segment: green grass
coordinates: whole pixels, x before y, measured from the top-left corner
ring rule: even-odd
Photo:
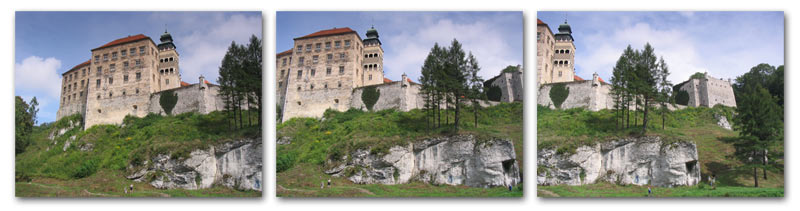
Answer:
[[[714,190],[692,187],[658,188],[664,197],[681,196],[695,197],[754,196],[783,196],[784,174],[782,168],[768,171],[768,179],[759,178],[760,188],[753,188],[752,169],[742,169],[743,163],[733,157],[735,150],[730,140],[736,139],[738,132],[724,129],[716,125],[714,114],[725,115],[731,123],[734,108],[717,106],[713,108],[691,107],[675,111],[667,115],[664,129],[661,128],[662,120],[660,115],[650,115],[651,121],[648,125],[647,136],[659,136],[668,141],[687,140],[697,144],[699,160],[701,167],[701,180],[705,183],[709,175],[716,174],[718,187]],[[579,109],[555,110],[540,106],[536,109],[538,116],[537,125],[538,149],[555,149],[560,153],[571,153],[577,147],[615,139],[639,135],[642,125],[632,128],[618,130],[611,111],[605,110],[595,112]],[[620,186],[609,184],[593,184],[581,186],[538,186],[539,189],[549,191],[565,197],[643,197],[642,187],[634,186]],[[782,143],[771,151],[783,151]],[[773,158],[782,166],[783,162],[782,158]],[[550,195],[539,191],[541,197]],[[641,113],[639,113],[638,123],[641,124]],[[759,176],[763,171],[759,170]]]
[[[328,158],[335,160],[354,150],[370,148],[372,153],[381,154],[387,152],[390,147],[426,138],[454,134],[448,130],[452,127],[453,113],[448,113],[451,125],[436,129],[428,129],[424,111],[416,110],[402,112],[394,110],[385,110],[374,112],[368,112],[352,109],[345,112],[326,111],[322,120],[310,118],[293,118],[277,126],[278,138],[285,136],[292,137],[292,144],[277,146],[277,160],[278,184],[285,188],[284,192],[278,189],[278,196],[321,196],[332,197],[357,196],[403,197],[426,196],[516,196],[504,188],[490,189],[449,186],[435,186],[423,184],[381,185],[356,185],[342,178],[337,178],[337,184],[349,184],[345,186],[328,189],[319,189],[319,182],[330,178],[320,170]],[[480,110],[477,127],[474,126],[474,118],[471,107],[464,108],[461,115],[460,134],[472,134],[482,137],[492,137],[507,138],[513,141],[520,170],[523,166],[522,103],[505,103]],[[373,194],[366,194],[362,189],[371,191]],[[445,122],[444,115],[441,122]]]
[[[56,122],[36,127],[32,136],[32,144],[24,152],[15,156],[15,171],[17,178],[52,179],[64,181],[64,183],[93,176],[96,172],[103,171],[118,172],[121,176],[130,173],[129,165],[139,166],[147,159],[158,154],[168,154],[172,157],[180,159],[187,158],[191,151],[230,141],[244,137],[260,137],[260,128],[255,125],[236,130],[229,129],[225,114],[221,112],[214,112],[209,114],[186,113],[173,116],[162,116],[152,114],[142,118],[126,117],[122,126],[112,125],[97,125],[84,131],[79,127],[73,129],[58,137],[53,141],[49,140],[48,136],[51,131],[60,129],[68,126],[68,120],[79,121],[81,116],[77,115],[64,118]],[[80,147],[88,144],[94,145],[92,151],[81,151]],[[73,135],[75,138],[65,152],[62,147]],[[252,118],[257,114],[253,113]]]
[[[756,188],[750,187],[720,186],[713,188],[705,184],[694,186],[683,186],[670,188],[662,187],[651,187],[653,192],[652,197],[783,197],[784,193],[784,188]],[[621,185],[606,183],[599,183],[590,185],[574,186],[561,185],[555,186],[538,186],[538,195],[541,197],[647,197],[647,186]]]

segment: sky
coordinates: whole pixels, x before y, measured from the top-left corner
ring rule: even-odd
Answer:
[[[216,84],[219,65],[228,47],[234,41],[240,44],[246,44],[252,34],[261,38],[263,22],[261,12],[17,12],[15,18],[15,68],[14,72],[15,94],[28,102],[35,95],[40,105],[38,123],[54,121],[59,105],[61,74],[78,64],[90,59],[92,49],[117,39],[138,34],[149,36],[155,43],[159,43],[160,35],[166,30],[171,34],[180,56],[181,79],[189,83],[197,83],[199,75]]]
[[[400,80],[403,72],[414,81],[418,81],[421,67],[428,53],[435,43],[442,45],[449,46],[453,39],[458,39],[466,53],[471,51],[475,56],[481,68],[480,74],[485,80],[495,76],[507,65],[523,65],[523,21],[522,12],[393,12],[382,11],[378,12],[277,12],[276,23],[276,54],[291,49],[294,44],[293,38],[299,37],[326,29],[349,27],[357,32],[364,39],[366,30],[373,26],[378,31],[384,52],[384,67],[385,77],[395,81]]]
[[[686,80],[695,72],[706,72],[716,78],[733,79],[747,72],[753,67],[761,63],[767,63],[776,67],[784,64],[784,12],[561,12],[537,12],[538,18],[548,24],[551,30],[556,34],[558,26],[566,20],[571,27],[576,46],[575,61],[577,75],[583,78],[590,78],[595,72],[605,79],[610,79],[613,66],[628,44],[635,49],[643,49],[645,44],[649,42],[653,47],[657,56],[663,57],[671,73],[668,79],[675,85]]]

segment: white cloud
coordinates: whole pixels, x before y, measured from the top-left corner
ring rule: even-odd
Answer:
[[[481,68],[481,76],[486,79],[496,76],[503,68],[509,65],[522,64],[522,56],[521,47],[512,49],[512,41],[517,41],[521,43],[522,36],[512,35],[511,39],[515,38],[520,40],[510,40],[506,30],[501,27],[507,27],[502,18],[492,19],[484,19],[468,23],[458,23],[449,19],[443,19],[433,20],[429,17],[421,17],[419,21],[415,21],[414,25],[417,26],[417,30],[408,30],[389,36],[384,45],[390,45],[391,51],[386,53],[385,65],[386,76],[397,81],[402,73],[406,73],[414,80],[418,79],[420,70],[426,56],[436,42],[441,46],[449,46],[453,39],[458,40],[466,52],[472,52],[477,59]],[[517,52],[513,49],[521,49]]]
[[[174,27],[185,30],[188,33],[178,34],[172,34],[181,56],[180,64],[182,80],[191,83],[196,83],[199,76],[202,75],[209,81],[216,81],[218,77],[218,68],[226,52],[232,41],[234,41],[238,44],[247,44],[251,35],[255,35],[261,39],[262,25],[261,15],[249,16],[238,14],[227,16],[223,14],[215,14],[208,16],[197,16],[191,13],[187,14],[181,14],[176,17],[157,15],[154,19],[171,19],[177,18],[179,25]]]
[[[687,79],[692,74],[696,72],[705,72],[708,68],[703,62],[697,49],[692,36],[685,32],[677,29],[656,29],[645,23],[636,23],[629,27],[613,30],[608,33],[599,32],[595,34],[588,35],[585,39],[579,40],[587,43],[588,46],[583,53],[579,51],[576,55],[576,62],[579,76],[586,77],[595,72],[599,73],[602,77],[610,77],[612,69],[620,55],[627,45],[631,45],[634,49],[643,49],[644,45],[649,42],[653,47],[657,56],[662,56],[670,68],[671,74],[669,78],[673,83],[678,83]]]
[[[50,57],[45,59],[35,56],[26,57],[21,63],[15,63],[15,72],[14,76],[15,86],[15,90],[20,91],[37,96],[37,101],[45,97],[54,98],[58,98],[60,91],[61,77],[58,71],[62,64],[60,60]]]

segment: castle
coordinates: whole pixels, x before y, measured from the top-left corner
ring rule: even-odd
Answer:
[[[140,34],[114,40],[91,50],[91,59],[75,66],[62,74],[62,87],[60,105],[57,114],[57,119],[78,113],[84,117],[84,129],[99,124],[120,124],[126,115],[142,117],[150,113],[165,114],[159,101],[161,95],[166,91],[177,94],[178,98],[172,114],[191,112],[209,113],[223,108],[223,104],[217,95],[219,87],[208,82],[201,75],[197,84],[191,84],[181,81],[179,65],[179,56],[171,35],[166,31],[160,37],[160,43],[156,44],[150,37]]]
[[[367,30],[365,39],[361,39],[357,32],[347,27],[323,30],[293,39],[295,48],[276,54],[276,100],[281,112],[277,115],[284,121],[296,117],[322,117],[326,109],[345,111],[351,108],[366,110],[367,108],[361,97],[365,89],[375,89],[379,91],[379,97],[372,110],[394,109],[405,111],[424,107],[424,100],[420,93],[421,85],[412,81],[404,73],[399,81],[393,81],[384,77],[383,66],[383,50],[378,31],[373,27]],[[501,80],[495,80],[493,85],[500,86],[503,93],[503,99],[508,102],[522,100],[522,75],[520,66],[518,73],[501,73]]]
[[[614,99],[610,96],[611,85],[594,73],[591,80],[585,80],[575,74],[574,61],[575,48],[571,28],[566,21],[558,27],[559,33],[554,35],[547,24],[537,18],[537,62],[538,76],[537,81],[539,85],[537,100],[539,105],[555,108],[555,104],[549,94],[554,85],[563,85],[570,91],[566,98],[561,104],[560,108],[565,109],[581,107],[594,111],[605,109],[612,109],[614,105]],[[716,79],[705,73],[702,78],[692,78],[676,86],[681,91],[687,91],[689,98],[687,105],[678,105],[674,108],[670,106],[670,109],[680,109],[686,106],[697,107],[701,106],[710,107],[719,104],[736,108],[736,103],[730,80]]]

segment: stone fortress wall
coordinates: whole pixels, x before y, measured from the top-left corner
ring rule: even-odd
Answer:
[[[511,73],[504,73],[502,72],[497,76],[489,80],[493,80],[491,85],[494,86],[500,87],[502,95],[500,102],[519,102],[523,101],[524,97],[524,78],[522,66],[518,65],[517,67],[519,71]]]
[[[569,94],[560,107],[562,109],[566,109],[582,107],[594,111],[598,111],[604,109],[609,109],[613,108],[613,98],[609,96],[611,85],[601,81],[597,74],[594,74],[592,80],[584,80],[568,82],[554,83],[541,85],[538,91],[537,101],[539,105],[547,106],[555,110],[555,106],[552,101],[549,93],[553,86],[557,84],[564,84],[569,90]]]
[[[78,113],[84,115],[86,111],[86,102],[88,87],[88,73],[91,73],[90,61],[85,62],[77,65],[68,71],[62,74],[62,88],[61,93],[60,106],[57,112],[57,119]]]
[[[686,91],[689,95],[689,99],[688,106],[697,107],[701,106],[712,107],[719,104],[731,107],[736,107],[736,102],[732,87],[732,83],[730,79],[726,80],[715,78],[705,73],[703,79],[690,79],[683,84],[680,88],[681,91]]]
[[[403,75],[402,80],[393,82],[356,88],[352,93],[350,108],[355,108],[363,110],[368,110],[361,98],[364,88],[369,87],[375,87],[380,93],[378,100],[373,106],[373,110],[395,109],[401,111],[409,111],[413,109],[422,109],[424,106],[424,98],[419,94],[421,85],[409,81],[405,74]]]
[[[190,112],[194,112],[203,114],[207,114],[213,111],[223,110],[225,105],[223,100],[219,95],[219,86],[211,84],[205,82],[204,78],[201,75],[199,83],[181,87],[156,93],[150,96],[150,109],[147,113],[154,113],[164,115],[166,113],[160,103],[161,95],[165,93],[165,91],[171,91],[179,97],[172,111],[172,114],[177,114]]]

